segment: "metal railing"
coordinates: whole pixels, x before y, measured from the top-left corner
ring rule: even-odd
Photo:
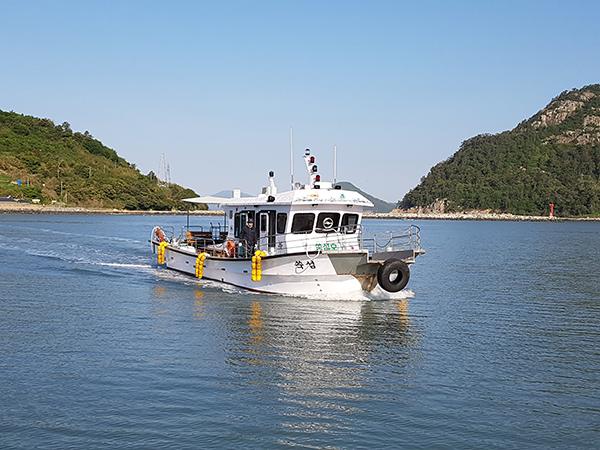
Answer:
[[[214,225],[211,223],[209,228],[205,231],[203,226],[183,226],[179,237],[176,242],[181,246],[193,247],[198,252],[203,252],[208,253],[212,256],[220,256],[226,249],[225,243],[227,236],[227,232],[225,226],[220,224]]]
[[[165,241],[169,243],[174,242],[174,227],[170,226],[155,226],[151,233],[150,241],[157,242]]]
[[[257,238],[257,247],[250,249],[245,241],[236,238],[228,240],[228,234],[224,225],[211,225],[206,232],[202,226],[183,226],[179,238],[173,239],[173,227],[154,227],[152,237],[156,241],[156,229],[161,230],[167,241],[182,247],[193,247],[197,253],[205,252],[212,256],[221,256],[233,258],[250,258],[256,249],[263,251],[270,255],[280,255],[292,253],[305,253],[312,257],[323,252],[336,251],[353,251],[368,250],[370,255],[376,253],[403,250],[420,250],[420,229],[413,225],[405,229],[372,233],[367,230],[361,225],[354,225],[350,228],[341,227],[327,230],[327,232],[295,233],[276,234],[272,236],[265,235]]]
[[[405,250],[420,250],[420,228],[412,224],[409,228],[396,230],[373,233],[363,230],[362,248],[369,250],[370,255],[375,253]]]

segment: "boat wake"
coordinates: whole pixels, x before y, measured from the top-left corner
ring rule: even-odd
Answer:
[[[120,263],[109,261],[101,261],[103,259],[114,256],[108,255],[101,252],[90,252],[96,254],[86,254],[82,256],[72,253],[63,252],[48,250],[38,250],[30,249],[24,251],[29,255],[39,257],[55,259],[69,263],[101,266],[121,268],[150,269],[153,267],[150,263]]]
[[[109,252],[105,249],[99,248],[95,248],[77,243],[46,243],[44,248],[40,248],[37,242],[30,240],[22,239],[13,241],[9,243],[6,242],[0,243],[0,250],[7,252],[14,252],[21,253],[36,258],[42,258],[75,265],[76,267],[87,266],[96,266],[117,269],[115,270],[124,269],[142,271],[148,271],[154,268],[149,259],[146,255],[118,254]]]
[[[21,225],[18,227],[19,231],[29,232],[31,236],[37,236],[48,240],[52,240],[52,236],[59,236],[69,238],[66,240],[81,239],[92,243],[94,240],[101,241],[108,241],[106,240],[131,243],[133,239],[109,235],[111,236],[96,234],[84,234],[71,231],[66,231],[47,228],[30,227]],[[142,244],[146,241],[142,240],[133,242]],[[51,223],[56,224],[56,221]],[[71,225],[73,222],[69,222]]]

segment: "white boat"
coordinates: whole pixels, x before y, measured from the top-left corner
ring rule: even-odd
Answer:
[[[213,280],[264,293],[312,295],[317,294],[339,294],[372,290],[378,285],[388,292],[396,292],[405,288],[410,276],[409,267],[423,251],[420,247],[420,229],[414,225],[404,229],[371,234],[361,225],[364,208],[372,208],[373,204],[358,192],[341,189],[339,185],[320,180],[314,158],[307,149],[304,156],[308,174],[309,184],[294,183],[292,190],[279,193],[275,184],[273,171],[269,175],[269,184],[257,197],[242,197],[240,190],[233,190],[233,198],[199,197],[184,200],[191,203],[216,203],[224,212],[225,223],[206,230],[197,226],[185,225],[177,236],[173,227],[159,226],[153,228],[150,240],[153,252],[158,255],[158,262],[171,269],[201,278]],[[251,229],[246,226],[251,220],[257,225]]]

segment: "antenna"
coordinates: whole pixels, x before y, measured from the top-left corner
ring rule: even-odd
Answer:
[[[290,166],[291,172],[291,183],[292,189],[293,191],[294,186],[293,165],[294,167],[293,154],[293,127],[290,127],[291,148]]]
[[[163,149],[160,163],[159,170],[157,175],[158,181],[158,185],[162,187],[169,187],[171,181],[170,178],[170,168],[166,160],[165,153]]]
[[[337,182],[337,145],[335,145],[334,148],[334,170],[333,185],[335,186]]]

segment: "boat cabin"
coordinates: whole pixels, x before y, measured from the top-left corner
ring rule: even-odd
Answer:
[[[255,197],[241,197],[241,190],[233,190],[233,199],[216,199],[212,197],[202,197],[186,200],[195,203],[217,203],[225,214],[225,227],[216,233],[209,233],[211,242],[195,242],[198,251],[206,251],[211,254],[222,246],[223,256],[238,258],[250,258],[256,249],[270,256],[310,252],[347,251],[360,250],[359,244],[363,209],[374,206],[370,201],[357,192],[344,190],[330,182],[322,182],[316,170],[314,159],[307,150],[305,159],[309,176],[309,184],[295,183],[292,190],[279,193],[275,184],[273,171],[269,173],[269,186],[262,189],[262,193]],[[253,222],[253,228],[248,227],[249,222]]]
[[[354,192],[337,189],[300,189],[273,195],[262,195],[254,198],[232,199],[221,205],[228,219],[227,240],[236,243],[243,249],[247,249],[248,242],[244,242],[244,228],[253,221],[253,231],[258,250],[263,251],[268,255],[325,251],[347,250],[358,249],[358,239],[364,206],[369,206],[363,197]]]

